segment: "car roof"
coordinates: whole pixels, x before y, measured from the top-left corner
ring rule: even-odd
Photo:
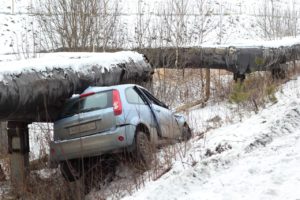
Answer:
[[[105,86],[97,87],[99,86],[91,86],[86,89],[82,94],[90,92],[99,92],[107,90],[112,90],[114,89],[123,90],[127,88],[136,86],[142,88],[144,88],[140,86],[135,84],[121,84],[121,85]]]

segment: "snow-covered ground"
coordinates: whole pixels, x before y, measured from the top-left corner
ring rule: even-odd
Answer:
[[[299,191],[300,180],[300,76],[296,80],[292,80],[283,85],[276,94],[278,101],[277,103],[267,105],[265,109],[261,110],[258,114],[254,114],[232,124],[206,132],[204,138],[194,137],[187,145],[188,150],[182,155],[180,159],[173,160],[171,170],[166,173],[160,178],[156,180],[145,178],[141,187],[123,198],[127,200],[132,199],[164,199],[242,199],[300,199],[300,189]],[[227,109],[223,105],[215,108],[214,112],[204,109],[194,110],[191,115],[197,118],[199,122],[209,119],[213,116],[219,116],[221,121],[235,114]],[[87,196],[87,199],[92,199],[100,193],[95,191]],[[121,198],[116,193],[112,193],[108,199]],[[194,129],[201,131],[201,126]],[[125,168],[122,173],[126,173]],[[131,177],[130,173],[126,175]],[[109,191],[113,191],[111,187]]]
[[[258,19],[261,17],[259,12],[262,10],[264,1],[252,0],[234,0],[230,1],[224,0],[216,0],[202,1],[206,2],[204,10],[210,10],[207,19],[207,27],[204,27],[205,37],[202,42],[199,36],[202,30],[199,29],[200,23],[197,16],[202,15],[197,4],[200,1],[194,0],[189,0],[185,13],[185,36],[184,40],[180,46],[198,46],[201,44],[208,46],[219,44],[227,45],[238,44],[242,45],[255,43],[258,45],[262,45],[262,29],[258,25]],[[44,34],[35,17],[35,7],[38,5],[37,0],[7,0],[0,3],[0,46],[0,60],[28,58],[35,56],[32,52],[37,52],[51,49],[44,49],[50,45],[42,37]],[[163,16],[165,11],[172,10],[173,14],[176,12],[171,5],[172,0],[118,0],[120,16],[118,26],[115,32],[123,39],[116,43],[123,43],[118,47],[129,48],[136,47],[138,42],[137,40],[138,36],[136,32],[139,25],[138,2],[141,2],[140,9],[143,14],[142,18],[143,40],[144,46],[155,47],[162,45],[167,46],[176,46],[173,38],[176,31],[175,19],[166,17],[168,22],[164,21]],[[284,9],[293,7],[293,0],[279,0],[275,2],[276,7]],[[160,33],[160,29],[164,30],[168,28],[162,26],[168,23],[175,23],[170,33]],[[296,0],[294,6],[296,10],[300,8],[300,1]],[[162,37],[163,41],[158,40]]]
[[[133,171],[124,165],[118,166],[117,175],[114,181],[100,191],[92,191],[86,199],[96,199],[104,194],[110,199],[118,198],[131,199],[249,199],[300,199],[300,76],[296,80],[290,81],[284,85],[276,95],[278,102],[267,106],[257,114],[252,113],[246,115],[237,112],[232,105],[226,103],[214,104],[208,106],[203,109],[194,109],[189,112],[188,118],[195,133],[205,133],[204,138],[196,136],[186,144],[175,144],[173,150],[183,151],[175,159],[171,160],[171,169],[159,178],[154,180],[146,176],[153,172],[147,172],[144,179],[132,193],[127,191],[121,193],[124,185],[130,187],[130,191],[136,186],[130,185],[135,175]],[[299,43],[299,38],[288,38],[280,41],[264,42],[259,38],[262,34],[260,29],[256,27],[257,12],[262,1],[252,0],[212,0],[215,15],[211,16],[212,21],[216,21],[220,24],[219,19],[222,18],[222,30],[216,28],[208,34],[203,46],[213,46],[220,43],[217,35],[222,35],[221,45],[256,46],[278,46]],[[31,14],[31,7],[33,0],[5,0],[0,5],[0,61],[12,60],[30,57],[29,52],[38,51],[41,43],[37,36],[39,29]],[[126,28],[122,32],[126,37],[126,47],[133,47],[136,42],[134,37],[137,24],[137,0],[119,0],[122,4],[122,23]],[[47,143],[52,134],[51,127],[38,129],[35,125],[30,128],[36,133],[31,135],[31,149],[33,153],[31,159],[37,158],[48,152]],[[159,23],[155,16],[162,7],[163,0],[144,0],[143,5],[144,13],[153,15],[150,24]],[[193,31],[194,22],[190,17],[191,21],[187,23],[189,30]],[[291,0],[280,0],[281,7],[289,4]],[[2,191],[8,186],[0,184],[0,200]],[[12,68],[6,69],[4,62],[0,71],[14,70]],[[157,155],[163,156],[163,149]],[[42,133],[41,130],[50,130],[46,133]],[[193,43],[198,46],[196,38]],[[11,2],[15,2],[13,10]],[[43,137],[48,134],[48,138]]]

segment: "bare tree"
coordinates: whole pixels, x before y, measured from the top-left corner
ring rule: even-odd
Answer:
[[[289,36],[293,36],[296,37],[298,33],[298,26],[300,14],[299,10],[297,8],[296,4],[297,4],[296,0],[293,0],[291,7],[287,7],[289,8],[284,11],[284,18],[285,20],[284,24],[286,24],[286,31],[288,32],[284,33]]]
[[[189,17],[187,14],[188,12],[189,0],[172,0],[168,1],[167,5],[163,12],[163,16],[162,16],[167,29],[166,32],[165,36],[168,43],[170,42],[172,47],[173,45],[176,49],[175,67],[178,68],[179,48],[180,47],[184,46],[186,44],[187,34],[187,30],[188,30],[187,26]]]
[[[98,3],[98,13],[96,18],[97,22],[93,29],[94,36],[92,37],[94,41],[93,44],[93,51],[95,50],[95,46],[102,47],[103,52],[107,50],[108,45],[112,43],[112,39],[116,34],[117,32],[115,31],[117,27],[118,18],[120,14],[119,7],[119,1],[117,0],[111,1],[113,0],[104,0],[102,1],[97,1]]]
[[[295,0],[292,3],[292,5],[284,5],[279,4],[276,0],[264,0],[262,7],[258,12],[257,17],[257,24],[263,32],[263,37],[267,39],[272,39],[281,38],[287,36],[296,36],[298,32],[297,26],[298,24],[299,12],[297,9]]]
[[[143,44],[143,40],[145,31],[145,27],[146,27],[144,23],[144,11],[143,0],[138,0],[138,4],[137,19],[135,30],[135,38],[137,42],[137,45],[139,49],[142,48]]]
[[[212,20],[212,16],[214,9],[210,6],[208,1],[206,0],[200,0],[196,1],[194,22],[194,28],[195,32],[194,33],[194,37],[197,38],[199,46],[200,45],[206,40],[206,36],[210,33],[216,28],[218,24]]]
[[[59,48],[77,50],[94,50],[97,48],[102,47],[104,52],[108,45],[115,27],[118,15],[118,1],[106,0],[101,1],[93,0],[37,0],[38,2],[36,8],[36,15],[42,31],[45,41],[49,41],[50,43],[45,42],[46,44],[51,44],[51,46],[45,46],[45,49],[55,49]]]
[[[222,12],[222,8],[220,5],[220,18],[219,23],[213,21],[212,18],[213,8],[208,4],[210,3],[206,0],[200,0],[196,1],[196,10],[194,22],[195,26],[195,37],[198,38],[198,44],[201,45],[205,40],[207,35],[212,31],[218,26],[219,28],[219,34],[218,32],[219,41],[217,42],[221,43],[222,39],[222,28],[223,30],[222,16],[223,10]],[[205,83],[204,81],[203,74],[203,70],[201,69],[200,77],[201,83],[201,92],[205,98],[204,100],[206,101],[209,99],[210,93],[210,69],[206,68],[208,69],[205,69]],[[205,92],[204,90],[205,87]]]
[[[223,5],[221,4],[219,4],[219,18],[218,31],[217,35],[218,39],[218,44],[221,44],[222,42],[224,32],[223,27],[223,18],[224,14]]]
[[[12,33],[10,37],[10,46],[15,55],[17,60],[23,58],[27,59],[29,58],[36,57],[37,53],[39,50],[38,45],[38,41],[39,41],[37,37],[38,31],[36,30],[36,26],[34,23],[34,19],[30,16],[26,16],[21,19],[22,21],[21,31],[12,31]]]

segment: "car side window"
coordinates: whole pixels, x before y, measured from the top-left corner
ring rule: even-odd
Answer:
[[[133,104],[141,104],[145,105],[145,103],[141,97],[139,95],[134,89],[133,87],[129,87],[131,88],[127,88],[125,91],[125,95],[128,102],[128,103]]]

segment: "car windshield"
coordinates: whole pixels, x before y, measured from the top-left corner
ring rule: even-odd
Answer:
[[[59,117],[59,119],[75,115],[75,114],[87,112],[112,107],[112,90],[98,93],[82,98],[78,98],[72,99],[66,102],[64,108]]]

